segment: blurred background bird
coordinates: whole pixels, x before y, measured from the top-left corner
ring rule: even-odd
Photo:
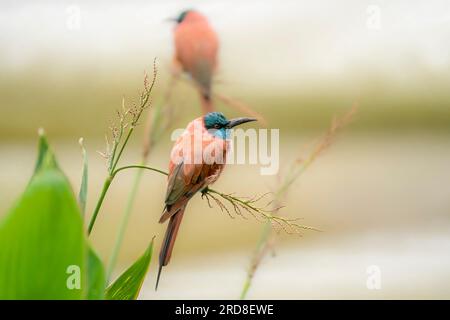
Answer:
[[[217,63],[217,55],[219,45],[217,35],[210,25],[206,17],[200,13],[194,10],[184,10],[177,18],[173,19],[177,24],[174,31],[174,36],[175,54],[174,59],[175,65],[189,74],[194,81],[199,91],[203,113],[205,114],[214,110],[211,93],[212,79]]]
[[[199,191],[203,190],[218,179],[224,167],[229,144],[230,129],[238,125],[255,120],[251,118],[238,118],[229,120],[220,112],[211,112],[190,122],[184,132],[177,140],[171,152],[169,167],[168,183],[165,202],[165,207],[159,222],[163,223],[170,218],[160,252],[159,261],[159,268],[155,290],[157,289],[162,268],[169,263],[177,234],[188,201]]]

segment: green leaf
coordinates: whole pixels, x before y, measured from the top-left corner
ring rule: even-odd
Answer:
[[[78,299],[82,297],[82,288],[76,288],[76,278],[69,279],[70,276],[82,276],[81,272],[84,268],[84,249],[83,227],[77,204],[65,178],[60,172],[54,169],[39,172],[35,175],[18,203],[10,212],[0,227],[0,299]],[[75,287],[68,288],[67,283],[70,279]]]
[[[105,274],[103,265],[101,261],[92,249],[89,248],[88,253],[87,267],[88,271],[87,278],[88,283],[87,288],[87,299],[92,300],[100,300],[104,298],[106,280],[105,278]]]
[[[87,199],[88,181],[88,162],[86,149],[84,147],[83,142],[83,138],[80,138],[79,143],[80,144],[82,153],[83,161],[82,176],[78,200],[80,207],[83,218],[85,214],[86,203]]]
[[[106,289],[106,299],[111,300],[133,300],[137,298],[146,275],[150,263],[153,250],[153,238],[150,244],[142,256],[130,267],[113,283]]]
[[[97,292],[102,280],[103,265],[93,257],[93,253],[89,252],[81,215],[75,198],[67,179],[60,170],[43,134],[40,135],[38,157],[35,172],[26,189],[16,204],[0,223],[0,299],[82,299],[86,297],[99,297]],[[89,267],[90,280],[86,281]]]

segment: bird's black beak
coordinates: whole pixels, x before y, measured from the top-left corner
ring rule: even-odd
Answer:
[[[242,117],[241,118],[237,118],[229,120],[228,124],[225,127],[229,129],[247,122],[257,121],[257,119],[252,118],[248,118]]]
[[[173,17],[167,17],[169,18],[165,18],[164,21],[167,22],[178,23],[178,19]]]

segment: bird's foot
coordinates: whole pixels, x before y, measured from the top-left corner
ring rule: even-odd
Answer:
[[[206,187],[202,189],[201,192],[202,197],[206,195],[208,193],[209,189],[210,188]]]

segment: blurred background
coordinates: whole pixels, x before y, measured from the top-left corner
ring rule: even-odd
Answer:
[[[325,232],[304,232],[302,237],[280,234],[275,245],[275,255],[263,259],[247,297],[300,299],[325,298],[450,298],[450,4],[447,0],[417,1],[274,1],[95,1],[3,1],[0,5],[0,214],[4,215],[24,188],[32,172],[35,159],[38,127],[44,127],[63,168],[77,193],[80,184],[81,160],[78,138],[84,137],[89,156],[89,184],[88,213],[92,211],[106,173],[105,161],[96,151],[104,151],[104,137],[124,96],[129,104],[137,100],[145,69],[151,74],[153,61],[156,56],[159,73],[153,99],[154,105],[161,103],[169,78],[173,51],[172,36],[173,24],[164,20],[187,8],[195,8],[207,16],[220,37],[220,60],[215,82],[215,90],[246,103],[268,119],[268,127],[280,129],[281,172],[300,155],[307,155],[311,145],[326,131],[333,116],[346,113],[356,101],[360,107],[354,121],[339,136],[336,143],[292,186],[281,214],[296,217]],[[140,298],[239,298],[250,260],[263,224],[252,219],[231,219],[217,208],[209,209],[206,202],[197,196],[190,205],[179,234],[171,263],[164,271],[158,292],[153,291],[157,258],[153,262]],[[143,177],[116,272],[120,272],[139,256],[153,236],[157,236],[158,248],[166,226],[157,224],[163,205],[166,183],[164,176],[146,172]],[[92,235],[94,246],[104,261],[108,261],[134,175],[129,172],[120,175],[111,188]],[[233,165],[227,168],[215,189],[247,196],[269,192],[276,184],[276,176],[260,176],[258,166]],[[197,93],[188,85],[181,83],[175,89],[173,103],[176,107],[176,127],[181,127],[201,113]],[[172,143],[167,133],[160,140],[149,161],[152,166],[166,169]],[[137,163],[140,157],[143,128],[139,127],[123,160],[123,164]],[[372,265],[379,270],[381,288],[374,289],[367,285]],[[217,101],[217,108],[229,116],[237,116],[238,112]]]

